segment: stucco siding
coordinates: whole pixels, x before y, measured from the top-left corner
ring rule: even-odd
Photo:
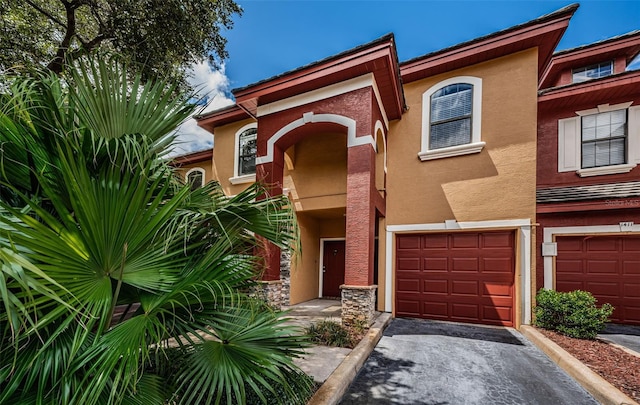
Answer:
[[[425,223],[436,223],[451,219],[463,222],[535,217],[537,49],[531,49],[508,56],[407,84],[404,89],[409,109],[401,120],[392,123],[388,140],[387,207],[387,225]],[[457,76],[474,76],[482,79],[482,127],[481,140],[487,144],[480,153],[423,161],[417,157],[421,149],[422,119],[422,94],[432,86],[446,79]]]

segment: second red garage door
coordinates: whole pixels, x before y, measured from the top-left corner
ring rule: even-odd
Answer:
[[[440,234],[398,235],[396,241],[396,315],[400,317],[415,317],[473,323],[513,326],[515,256],[514,232],[503,231],[499,232],[472,232]]]
[[[560,291],[585,290],[591,292],[598,301],[598,305],[608,302],[615,307],[611,320],[618,323],[622,323],[640,325],[640,236],[627,235],[623,236],[566,236],[557,238],[558,254],[556,260],[556,289]]]

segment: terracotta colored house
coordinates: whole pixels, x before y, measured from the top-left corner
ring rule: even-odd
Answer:
[[[228,195],[234,195],[256,179],[272,185],[271,193],[287,193],[296,211],[301,230],[302,252],[291,260],[288,253],[270,247],[263,286],[288,305],[320,297],[342,298],[343,321],[370,320],[376,310],[404,316],[512,326],[530,323],[532,298],[543,276],[536,274],[536,199],[537,179],[538,83],[544,83],[556,47],[578,5],[573,5],[517,26],[401,63],[397,59],[395,39],[392,34],[326,59],[233,91],[236,105],[196,117],[199,125],[214,134],[212,178],[219,181]]]
[[[640,70],[627,71],[627,66],[640,52],[640,30],[623,35],[585,46],[556,53],[545,70],[539,85],[538,109],[537,238],[541,243],[538,253],[536,288],[546,287],[564,291],[579,289],[591,291],[600,303],[609,302],[615,306],[612,321],[640,325]]]

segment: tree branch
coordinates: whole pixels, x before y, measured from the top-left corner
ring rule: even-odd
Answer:
[[[64,1],[65,7],[67,24],[65,36],[59,46],[55,57],[47,66],[50,70],[56,73],[61,73],[64,66],[64,61],[72,39],[76,34],[76,18],[74,6],[76,2],[69,3]]]
[[[61,26],[62,28],[67,29],[67,27],[63,22],[53,15],[46,10],[40,7],[31,0],[25,0],[25,2],[34,8],[39,12],[44,15],[52,21]],[[67,4],[65,3],[63,2],[63,4]]]

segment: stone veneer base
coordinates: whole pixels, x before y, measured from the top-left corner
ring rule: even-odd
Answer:
[[[281,280],[275,280],[273,281],[257,281],[255,286],[253,292],[250,293],[250,296],[262,299],[266,302],[271,306],[277,309],[282,309],[282,284],[283,284]]]
[[[356,325],[364,323],[366,328],[370,326],[375,318],[375,302],[377,285],[365,286],[355,286],[341,285],[342,304],[342,323],[347,326],[352,325]]]
[[[291,251],[287,249],[281,249],[280,264],[280,278],[282,282],[281,292],[282,300],[281,302],[283,306],[290,306],[290,286],[291,264],[291,257],[292,259]]]

